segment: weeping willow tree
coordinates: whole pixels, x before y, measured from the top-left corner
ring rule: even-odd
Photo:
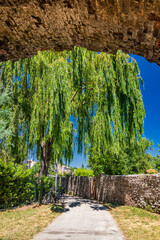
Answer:
[[[118,153],[120,149],[126,142],[135,143],[140,139],[143,131],[143,122],[145,114],[143,102],[140,87],[142,81],[137,63],[127,55],[123,54],[120,50],[116,55],[108,55],[104,53],[98,54],[76,46],[72,52],[65,52],[57,53],[49,51],[41,53],[29,59],[20,60],[14,63],[10,61],[1,64],[1,81],[11,88],[13,93],[13,107],[14,115],[12,123],[13,127],[13,137],[9,140],[13,142],[13,153],[24,152],[18,155],[20,156],[24,155],[25,149],[30,149],[37,145],[37,155],[41,162],[41,166],[40,175],[47,175],[50,161],[56,158],[60,161],[63,157],[70,161],[72,157],[73,135],[73,123],[70,121],[72,114],[77,121],[78,127],[77,135],[78,137],[78,149],[81,153],[83,144],[87,147],[94,149],[97,153],[102,153],[109,149],[113,149]],[[21,139],[21,146],[26,146],[21,149],[18,143]]]
[[[70,80],[71,78],[70,67],[63,54],[57,54],[50,52],[46,53],[40,53],[35,57],[31,59],[30,68],[30,84],[31,88],[32,104],[30,127],[30,131],[29,142],[33,144],[36,143],[38,151],[41,155],[41,166],[40,175],[47,175],[49,165],[51,158],[55,159],[62,160],[63,156],[70,161],[72,156],[72,125],[70,120],[71,110],[70,104],[71,86]]]
[[[11,137],[12,132],[11,125],[10,127],[10,122],[12,118],[12,114],[10,102],[11,98],[11,93],[9,89],[4,89],[4,88],[1,82],[0,87],[0,148],[1,156],[2,158],[2,155],[5,160],[7,157],[7,152],[3,150],[3,147],[5,143],[5,141],[10,135]]]
[[[8,135],[10,135],[9,122],[10,122],[11,114],[9,106],[10,97],[8,91],[2,91],[1,87],[0,90],[0,139],[2,142],[2,139],[7,138]]]
[[[120,51],[115,55],[108,55],[104,53],[97,54],[77,47],[73,53],[73,87],[75,91],[71,101],[74,101],[75,106],[74,115],[78,119],[79,149],[81,152],[83,139],[88,141],[90,147],[95,149],[96,152],[103,153],[108,149],[116,151],[118,153],[121,147],[129,143],[137,143],[137,140],[141,138],[143,131],[143,125],[145,112],[140,87],[141,82],[143,86],[143,81],[140,76],[140,72],[136,61]]]
[[[18,62],[12,63],[11,61],[3,63],[2,66],[1,81],[2,81],[12,88],[13,96],[13,104],[14,116],[12,126],[13,124],[13,136],[10,140],[13,144],[12,154],[15,158],[17,162],[19,158],[24,159],[28,153],[26,150],[36,148],[37,150],[37,156],[41,161],[40,175],[47,175],[50,160],[57,158],[61,161],[63,157],[70,161],[72,156],[72,125],[70,121],[70,113],[71,109],[69,104],[70,102],[71,89],[70,78],[71,73],[69,69],[71,67],[65,59],[65,54],[62,53],[58,54],[51,52],[43,52],[30,59],[19,60]]]

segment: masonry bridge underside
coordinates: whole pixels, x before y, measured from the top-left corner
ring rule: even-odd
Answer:
[[[0,61],[5,61],[9,59],[14,60],[32,56],[36,54],[38,50],[43,50],[52,49],[56,51],[66,50],[70,50],[75,46],[85,47],[87,49],[100,52],[101,51],[114,54],[119,49],[126,53],[131,53],[143,56],[150,62],[154,62],[160,65],[160,0],[24,0],[0,0]]]

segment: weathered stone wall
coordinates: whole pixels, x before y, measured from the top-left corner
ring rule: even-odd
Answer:
[[[125,52],[140,55],[152,62],[153,61],[160,65],[160,0],[24,0],[0,0],[0,61],[11,59],[16,60],[34,55],[38,50],[53,49],[57,51],[67,49],[71,50],[73,46],[80,46],[95,51],[101,51],[109,53],[116,53],[117,49],[121,49]]]
[[[78,177],[74,176],[68,177],[62,179],[62,184],[64,187],[66,192],[71,193],[78,196],[86,198],[94,199],[105,202],[122,204],[123,205],[127,205],[136,206],[142,208],[151,209],[156,212],[160,212],[160,174],[156,174],[154,175],[133,175],[119,176],[121,175],[114,176],[104,175],[100,175],[96,177]]]

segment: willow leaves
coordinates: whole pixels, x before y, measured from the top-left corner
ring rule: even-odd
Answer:
[[[14,112],[13,127],[17,132],[14,144],[23,136],[24,144],[29,149],[36,145],[38,158],[42,161],[49,161],[58,157],[60,161],[64,157],[70,161],[73,154],[73,125],[71,121],[71,116],[75,117],[78,127],[77,131],[79,151],[82,151],[82,147],[84,142],[86,147],[93,148],[98,152],[103,152],[107,149],[114,149],[118,152],[122,146],[129,142],[137,142],[141,137],[143,130],[143,124],[145,113],[140,87],[141,78],[137,63],[127,55],[124,54],[119,50],[116,55],[108,55],[104,53],[98,54],[76,46],[72,52],[63,52],[57,53],[50,51],[40,52],[35,56],[29,59],[20,60],[14,63],[10,61],[1,64],[1,71],[0,80],[5,85],[11,88],[13,93],[12,99]]]

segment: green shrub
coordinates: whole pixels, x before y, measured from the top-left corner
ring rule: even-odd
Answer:
[[[48,193],[49,193],[50,189],[54,186],[55,182],[54,178],[46,176],[39,177],[40,164],[38,161],[38,163],[34,165],[31,169],[27,170],[29,171],[30,181],[32,183],[33,187],[33,198],[37,203],[37,201],[41,203],[44,196]]]
[[[93,170],[89,169],[85,169],[81,168],[83,169],[77,168],[77,170],[76,168],[74,172],[75,176],[85,176],[90,177],[94,176]]]
[[[33,199],[33,184],[30,180],[30,172],[24,169],[22,165],[14,164],[12,161],[5,163],[4,160],[0,159],[0,208],[5,208],[14,206],[22,203],[31,202]]]
[[[151,168],[152,169],[148,169],[144,172],[147,174],[157,174],[159,172],[157,171],[156,170]]]
[[[27,170],[25,165],[17,164],[16,165],[13,161],[5,162],[4,160],[0,159],[0,209],[16,206],[22,204],[27,204],[33,202],[37,202],[37,201],[41,203],[44,197],[49,193],[50,189],[54,187],[55,179],[47,176],[45,176],[39,177],[40,163],[35,164],[32,168]]]

